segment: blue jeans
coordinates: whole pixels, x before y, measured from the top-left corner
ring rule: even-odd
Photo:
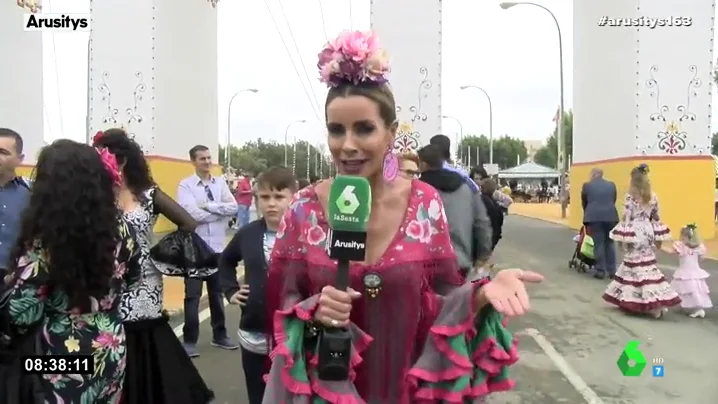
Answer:
[[[236,219],[237,217],[237,227],[239,228],[243,227],[249,223],[250,216],[249,207],[244,205],[239,204]]]
[[[588,230],[588,234],[593,238],[594,244],[594,251],[596,262],[595,268],[597,272],[604,272],[610,275],[616,274],[616,253],[614,241],[610,237],[610,232],[616,224],[611,222],[594,222],[592,223],[586,223]]]

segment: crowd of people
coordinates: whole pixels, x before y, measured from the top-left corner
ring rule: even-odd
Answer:
[[[191,360],[199,355],[199,301],[206,282],[212,327],[211,345],[219,349],[240,351],[249,404],[295,402],[360,403],[472,402],[514,386],[506,370],[518,360],[515,342],[504,320],[531,310],[525,283],[542,282],[541,274],[517,269],[489,271],[492,254],[501,239],[504,217],[512,200],[480,166],[468,173],[452,164],[449,138],[439,134],[415,153],[394,154],[393,143],[398,125],[397,109],[387,78],[389,64],[373,33],[347,32],[327,44],[319,56],[320,76],[329,89],[325,105],[328,145],[338,174],[367,178],[373,198],[367,224],[365,260],[349,264],[349,288],[334,288],[338,265],[328,254],[331,237],[327,208],[332,179],[300,183],[286,167],[270,167],[253,179],[245,175],[232,190],[223,178],[212,174],[212,152],[201,144],[187,151],[196,172],[179,183],[176,201],[156,185],[141,147],[120,128],[97,133],[90,145],[59,139],[41,150],[31,179],[15,173],[23,158],[22,136],[11,129],[0,129],[0,404],[50,403],[207,404],[216,398]],[[650,186],[648,165],[640,165],[631,172],[631,184],[620,219],[616,210],[616,187],[596,169],[581,191],[585,225],[595,244],[596,278],[612,278],[602,298],[625,310],[661,317],[668,307],[681,304],[691,317],[703,317],[712,305],[699,259],[705,251],[694,224],[681,229],[680,240],[665,248],[671,234],[660,218],[658,201]],[[172,330],[163,307],[163,277],[173,262],[163,261],[152,246],[154,225],[161,214],[171,221],[181,234],[196,236],[215,259],[215,267],[198,275],[180,271],[185,281],[184,324],[181,342]],[[317,349],[323,334],[341,326],[351,332],[351,377],[342,381],[323,381],[318,375]],[[63,374],[45,368],[33,375],[22,372],[21,358],[31,355],[91,356],[92,369]],[[659,247],[681,256],[681,267],[669,284],[657,266],[655,252]],[[227,334],[224,300],[242,307],[237,341]],[[617,269],[614,240],[625,246],[623,261]],[[249,210],[254,202],[260,218],[250,221]],[[225,247],[229,227],[238,229]]]
[[[303,397],[314,402],[384,402],[403,403],[471,400],[513,387],[505,369],[517,361],[515,344],[503,318],[524,315],[530,308],[525,282],[541,282],[541,274],[510,268],[489,276],[484,269],[501,234],[502,202],[495,199],[496,185],[485,175],[480,184],[451,166],[448,139],[440,135],[418,152],[419,166],[414,172],[395,170],[399,163],[391,148],[397,127],[396,105],[386,79],[388,65],[373,33],[350,32],[327,44],[320,57],[321,79],[330,86],[326,102],[328,144],[339,175],[362,176],[369,181],[373,198],[367,226],[365,261],[350,264],[350,287],[344,290],[333,287],[338,268],[325,249],[330,231],[325,211],[332,178],[300,187],[289,169],[274,166],[259,175],[254,186],[239,183],[237,199],[224,180],[211,174],[212,156],[208,148],[199,144],[188,151],[196,172],[179,183],[176,201],[156,185],[141,147],[120,128],[97,133],[90,145],[59,139],[40,150],[31,180],[17,176],[16,169],[22,161],[22,136],[11,129],[0,129],[0,261],[0,403],[99,403],[208,404],[215,398],[190,358],[200,355],[198,307],[203,283],[207,284],[212,328],[211,345],[219,349],[240,350],[251,404],[289,402]],[[154,223],[161,214],[179,228],[174,234],[188,234],[217,257],[216,268],[199,276],[166,270],[177,262],[163,261],[152,245]],[[314,352],[321,334],[338,327],[349,327],[352,335],[352,378],[330,383],[319,379]],[[163,307],[163,275],[185,276],[184,328],[181,342],[172,330]],[[65,374],[41,365],[36,374],[23,373],[22,358],[30,355],[89,355],[94,367]],[[242,307],[237,343],[227,335],[222,298]],[[250,223],[247,213],[253,198],[262,217]],[[227,247],[223,244],[233,218],[239,228]],[[245,276],[238,280],[236,267],[242,262]]]

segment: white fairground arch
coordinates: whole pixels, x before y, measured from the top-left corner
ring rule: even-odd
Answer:
[[[217,17],[216,0],[89,0],[92,17],[89,52],[88,117],[90,134],[113,127],[125,127],[143,147],[149,158],[154,178],[166,192],[173,194],[180,180],[192,172],[187,151],[194,145],[202,144],[215,151],[218,146],[217,44]],[[35,162],[36,153],[43,146],[43,88],[42,33],[22,31],[23,14],[38,9],[37,0],[2,0],[0,6],[0,48],[5,59],[0,70],[0,125],[17,130],[24,138],[27,167],[20,172],[27,174]],[[160,222],[157,231],[163,231],[167,225]]]
[[[23,136],[26,167],[21,170],[22,175],[27,175],[35,161],[37,153],[44,143],[43,134],[44,129],[43,110],[43,63],[42,34],[38,32],[23,32],[23,14],[37,9],[38,5],[35,1],[2,0],[0,5],[0,52],[4,61],[0,67],[0,127],[7,127],[15,130]]]
[[[660,215],[676,236],[679,229],[689,223],[696,223],[704,238],[714,238],[714,191],[715,169],[711,152],[711,115],[715,0],[598,1],[574,0],[574,80],[573,163],[571,169],[571,201],[580,201],[581,184],[587,179],[591,168],[601,167],[608,178],[619,187],[619,205],[628,186],[630,170],[641,162],[649,165],[652,187],[660,199]],[[639,18],[662,19],[663,24],[653,28],[617,26],[620,18]],[[579,202],[571,205],[570,220],[574,226],[581,226],[582,214]],[[677,187],[691,190],[689,197],[675,191]]]
[[[396,98],[398,117],[401,125],[395,144],[395,151],[417,150],[422,144],[427,144],[431,137],[441,132],[441,62],[442,40],[442,0],[371,0],[371,29],[377,32],[383,46],[388,50],[392,68],[390,80]],[[405,11],[412,10],[410,14]]]
[[[172,195],[181,179],[192,173],[188,152],[193,145],[202,144],[214,152],[218,149],[217,11],[216,2],[204,0],[91,0],[92,17],[90,41],[89,124],[91,134],[112,127],[123,126],[143,147],[149,158],[153,176],[160,186]]]

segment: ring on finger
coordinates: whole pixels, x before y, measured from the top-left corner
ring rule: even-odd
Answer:
[[[337,319],[332,319],[330,322],[330,323],[333,327],[337,327],[339,325],[339,321],[335,320]]]

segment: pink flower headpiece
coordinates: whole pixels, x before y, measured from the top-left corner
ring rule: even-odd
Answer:
[[[100,140],[104,134],[104,132],[103,131],[99,131],[94,135],[93,140],[93,144],[98,144]]]
[[[378,39],[372,31],[345,31],[332,41],[328,42],[318,56],[319,60],[317,65],[320,72],[320,81],[331,87],[335,87],[348,82],[356,85],[362,83],[371,83],[382,84],[388,81],[387,76],[390,70],[387,54],[380,46]]]
[[[115,155],[110,152],[107,148],[96,148],[105,168],[110,175],[112,179],[115,186],[120,186],[122,181],[122,177],[117,160]]]

